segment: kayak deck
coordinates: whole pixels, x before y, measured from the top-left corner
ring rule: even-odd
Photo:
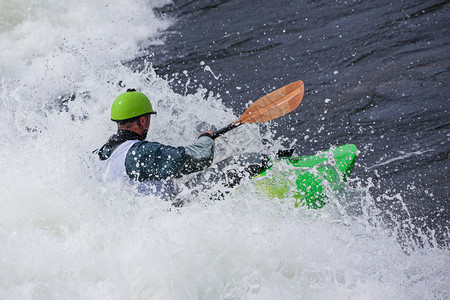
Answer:
[[[279,199],[284,199],[292,197],[295,199],[295,206],[305,206],[309,208],[321,208],[326,204],[327,198],[326,190],[339,191],[346,180],[354,168],[357,150],[356,146],[352,144],[348,144],[322,152],[312,156],[296,157],[287,157],[278,159],[271,167],[265,170],[253,179],[253,183],[257,189],[270,197],[276,197]]]

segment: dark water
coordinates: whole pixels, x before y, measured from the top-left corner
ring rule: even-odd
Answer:
[[[448,1],[252,1],[176,1],[172,4],[161,9],[157,13],[173,16],[177,23],[165,34],[166,44],[148,49],[148,56],[138,58],[131,63],[137,70],[144,60],[150,61],[161,76],[176,77],[172,87],[181,93],[186,92],[192,92],[202,86],[220,95],[225,105],[233,108],[237,115],[243,112],[249,100],[255,100],[274,89],[300,79],[304,81],[306,90],[305,97],[298,111],[271,123],[271,127],[279,137],[283,136],[292,141],[297,138],[295,146],[297,152],[306,155],[333,145],[355,143],[361,151],[354,173],[355,177],[374,180],[375,186],[371,191],[381,209],[400,213],[400,204],[386,198],[402,199],[408,208],[412,222],[420,228],[436,230],[439,243],[448,244],[449,211],[450,93],[450,5]],[[208,65],[214,74],[204,69]]]

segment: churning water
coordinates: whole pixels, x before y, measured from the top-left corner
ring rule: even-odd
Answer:
[[[308,22],[293,31],[287,25],[288,9],[279,16],[270,1],[261,1],[253,13],[265,11],[270,17],[272,31],[256,23],[241,30],[242,43],[236,42],[236,31],[226,33],[210,46],[213,59],[203,43],[198,50],[185,50],[187,65],[175,59],[183,45],[171,48],[173,41],[167,34],[191,31],[184,46],[193,44],[201,34],[212,33],[221,19],[214,14],[219,8],[231,15],[240,9],[237,1],[187,2],[177,6],[165,1],[124,0],[108,1],[0,0],[0,164],[0,298],[5,299],[447,299],[449,295],[449,260],[447,223],[417,225],[417,212],[427,207],[410,207],[404,193],[417,189],[417,185],[399,185],[395,191],[384,190],[377,177],[367,175],[389,173],[385,167],[431,152],[439,152],[438,143],[428,149],[400,149],[391,156],[380,153],[372,163],[365,152],[376,153],[375,141],[362,138],[363,133],[379,134],[381,128],[370,122],[394,114],[392,110],[371,110],[378,106],[386,108],[383,101],[371,103],[352,80],[364,77],[365,68],[360,67],[352,74],[338,70],[339,65],[320,63],[316,54],[304,62],[313,73],[325,70],[331,75],[309,80],[300,71],[293,72],[283,61],[293,61],[298,70],[302,56],[286,48],[277,62],[277,75],[265,73],[254,98],[249,91],[258,79],[249,75],[240,61],[234,62],[234,72],[226,68],[228,60],[218,67],[214,62],[236,56],[249,61],[272,61],[268,51],[291,37],[273,32],[290,33],[312,42],[304,46],[319,47],[311,41],[317,33]],[[297,112],[298,119],[284,119],[288,124],[253,126],[244,126],[217,141],[216,161],[243,151],[273,152],[287,144],[299,149],[303,142],[314,150],[325,149],[332,143],[353,142],[360,148],[362,159],[342,194],[333,195],[323,210],[295,209],[291,199],[276,200],[260,195],[248,181],[221,201],[209,201],[208,190],[192,196],[186,190],[190,203],[179,209],[160,199],[136,195],[132,188],[101,182],[93,166],[92,150],[102,145],[116,128],[109,120],[109,108],[114,98],[127,87],[137,88],[153,99],[158,115],[152,121],[149,139],[173,145],[187,145],[195,139],[198,132],[213,125],[222,126],[234,120],[248,101],[285,84],[281,78],[304,80],[308,89],[303,103],[319,99],[326,110],[306,106]],[[355,125],[336,132],[321,118],[346,112],[317,88],[342,73],[347,82],[329,83],[334,89],[351,83],[352,94],[361,96],[350,112]],[[444,186],[438,196],[428,193],[428,197],[442,204],[434,205],[435,218],[446,218],[447,195]],[[360,11],[353,2],[335,13],[350,18],[352,11],[370,17],[372,6]],[[188,19],[200,19],[206,15],[211,23],[201,23],[202,33],[186,27]],[[448,53],[442,64],[430,64],[428,68],[445,68],[448,80]],[[265,36],[264,45],[251,44],[253,34]],[[387,97],[391,87],[385,82],[376,92]],[[321,5],[310,7],[309,14],[325,14]],[[353,52],[336,56],[335,60],[352,60]],[[161,67],[165,56],[175,70]],[[307,126],[301,137],[296,134],[296,126]],[[206,54],[190,60],[186,52]],[[361,53],[355,53],[354,64],[365,59]],[[449,127],[436,125],[435,130],[441,133]],[[203,81],[196,73],[211,76]],[[318,119],[317,128],[307,123]],[[254,50],[241,52],[240,45]],[[342,93],[339,99],[348,108]],[[335,118],[333,124],[338,127],[340,118]],[[448,11],[448,4],[437,8]],[[229,17],[222,13],[223,24]],[[229,47],[230,35],[235,47]],[[356,138],[343,139],[353,133]]]

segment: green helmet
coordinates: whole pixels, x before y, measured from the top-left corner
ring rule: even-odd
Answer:
[[[134,89],[128,89],[127,92],[120,94],[115,100],[112,105],[111,112],[111,120],[116,121],[120,121],[129,119],[133,118],[147,114],[157,114],[153,110],[152,106],[147,96],[142,93],[137,91]]]

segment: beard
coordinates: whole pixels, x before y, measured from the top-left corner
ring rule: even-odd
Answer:
[[[142,132],[142,136],[145,141],[146,138],[148,133],[148,129],[143,129]]]

